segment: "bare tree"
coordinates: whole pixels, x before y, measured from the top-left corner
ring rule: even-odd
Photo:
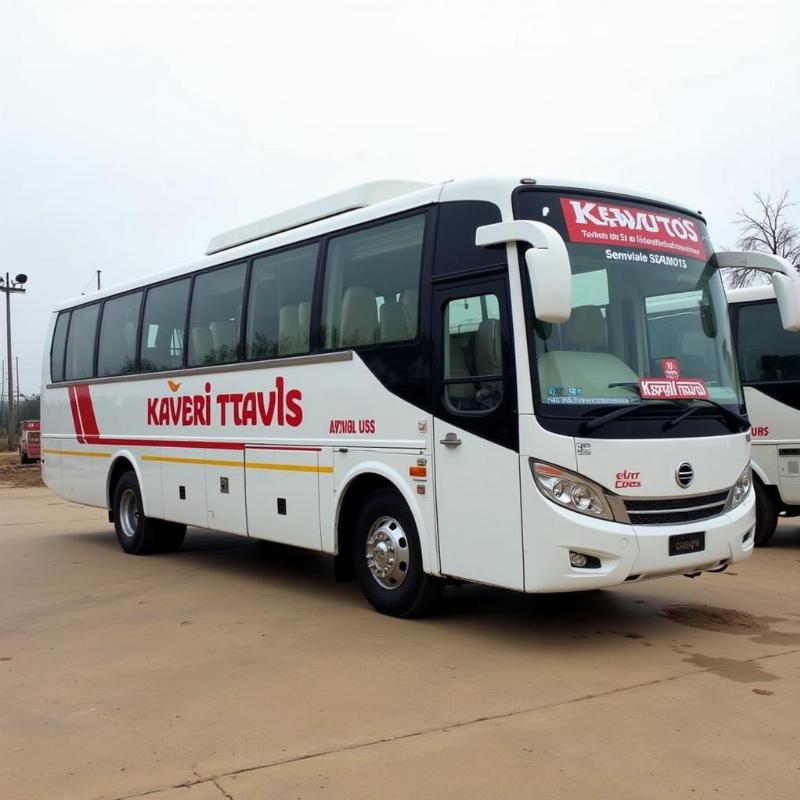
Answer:
[[[788,191],[782,194],[778,200],[773,201],[770,195],[763,196],[759,193],[754,193],[756,210],[751,214],[741,208],[734,223],[739,227],[737,246],[746,251],[768,252],[782,256],[800,271],[800,229],[787,219],[787,210],[797,205],[788,201]],[[744,268],[727,270],[727,283],[732,289],[751,285],[756,282],[760,273],[754,270]]]

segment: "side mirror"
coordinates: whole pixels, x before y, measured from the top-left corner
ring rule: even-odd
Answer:
[[[741,252],[725,252],[715,253],[718,268],[742,268],[756,270],[770,275],[784,329],[790,332],[800,332],[800,273],[786,260],[774,254],[745,251]]]
[[[525,254],[526,264],[532,291],[536,318],[542,322],[563,323],[569,319],[571,312],[571,271],[569,257],[564,241],[558,232],[550,226],[536,221],[519,220],[510,222],[502,222],[480,227],[476,231],[476,245],[484,247],[519,242],[531,245]]]

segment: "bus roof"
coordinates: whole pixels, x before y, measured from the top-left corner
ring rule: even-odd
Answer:
[[[60,303],[53,310],[60,311],[213,266],[249,257],[268,249],[279,248],[330,233],[341,228],[368,222],[374,219],[442,201],[465,200],[484,200],[498,204],[505,218],[511,219],[511,195],[514,189],[526,185],[561,191],[600,192],[637,201],[665,205],[694,216],[703,216],[700,212],[666,198],[616,186],[561,179],[505,177],[474,178],[433,184],[396,180],[371,182],[298,206],[252,223],[229,230],[212,238],[204,258],[178,267],[150,274]]]
[[[430,184],[406,181],[387,180],[367,183],[327,196],[245,225],[224,232],[212,238],[206,250],[206,256],[295,228],[398,197],[423,189],[429,188]]]
[[[775,295],[774,288],[771,283],[764,284],[733,289],[730,288],[726,289],[726,295],[729,304],[775,299]]]

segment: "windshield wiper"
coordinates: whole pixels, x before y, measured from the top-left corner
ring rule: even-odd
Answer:
[[[628,415],[638,410],[645,408],[649,408],[655,405],[673,405],[675,401],[655,401],[646,403],[633,403],[624,405],[604,414],[601,416],[585,422],[581,426],[581,432],[583,436],[602,427],[608,423]]]
[[[676,426],[699,409],[703,407],[701,403],[707,403],[719,410],[732,431],[737,432],[742,432],[750,427],[749,421],[738,413],[734,412],[717,402],[709,399],[703,399],[699,398],[692,401],[683,413],[673,419],[668,421],[663,425],[662,430],[666,431]]]
[[[614,382],[609,384],[608,383],[608,388],[615,388],[622,387],[628,389],[637,393],[641,398],[641,390],[639,384],[635,382]]]

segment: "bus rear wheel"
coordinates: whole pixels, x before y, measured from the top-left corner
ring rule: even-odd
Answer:
[[[401,495],[395,489],[379,489],[369,496],[358,519],[356,534],[353,538],[355,572],[364,596],[376,610],[388,615],[407,618],[424,616],[432,611],[437,602],[443,586],[442,580],[423,571],[421,546],[413,516]]]
[[[114,490],[112,512],[117,538],[122,549],[128,554],[142,555],[178,551],[182,545],[186,531],[186,525],[146,517],[143,511],[143,506],[139,484],[134,472],[128,470],[119,479]]]
[[[764,546],[768,544],[776,530],[778,518],[777,510],[770,494],[758,478],[754,476],[754,485],[756,504],[756,522],[754,540],[754,546]]]

